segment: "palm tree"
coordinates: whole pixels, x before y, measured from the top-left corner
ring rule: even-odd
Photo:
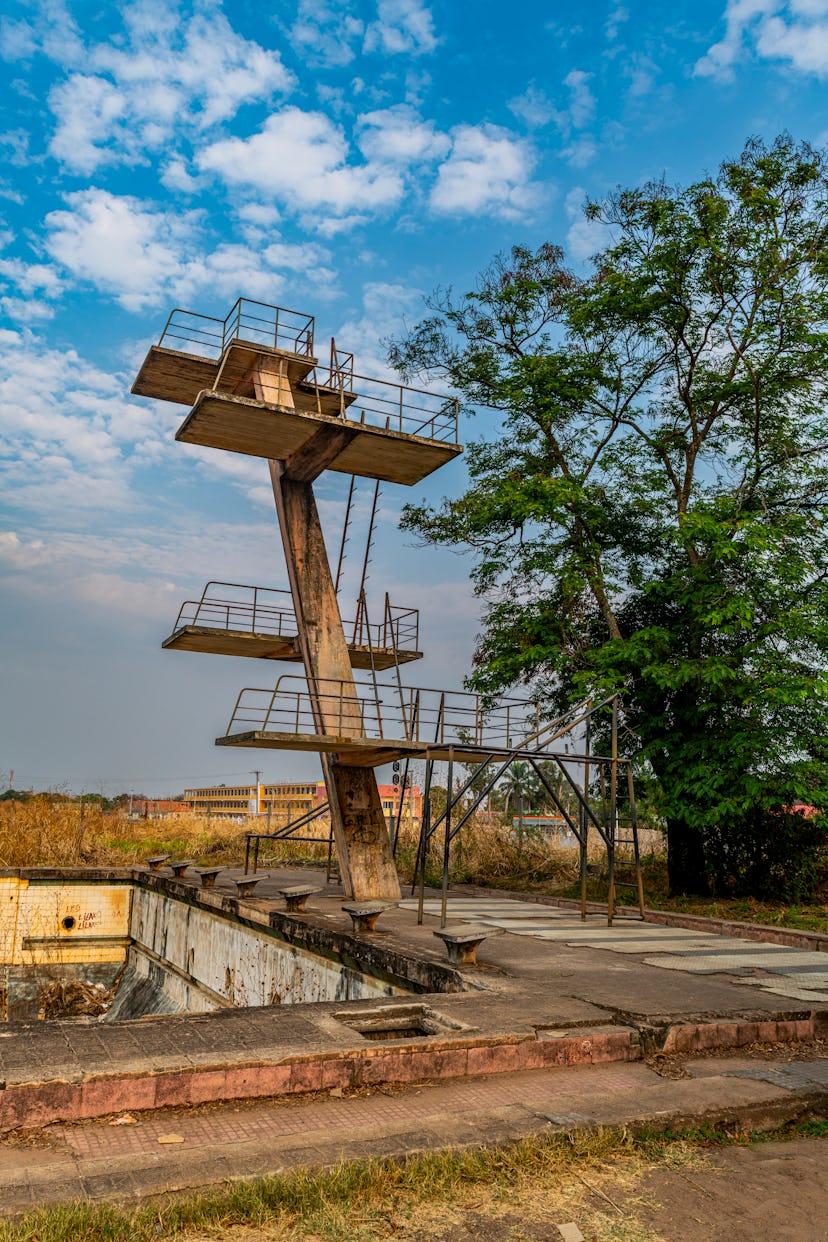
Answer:
[[[530,793],[532,785],[532,773],[527,763],[516,761],[510,765],[504,778],[500,783],[505,789],[504,809],[508,811],[509,807],[514,805],[517,811],[518,819],[518,841],[522,846],[523,836],[523,825],[524,801]]]

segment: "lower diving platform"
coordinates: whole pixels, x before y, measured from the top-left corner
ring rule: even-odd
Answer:
[[[554,736],[540,722],[538,705],[530,700],[504,699],[485,705],[477,694],[443,691],[365,680],[350,684],[332,681],[317,682],[312,693],[305,678],[285,673],[272,691],[247,687],[238,696],[226,734],[215,741],[220,746],[335,753],[354,767],[377,767],[404,757],[428,759],[469,758],[479,760],[482,754],[508,754],[520,748],[543,757]]]

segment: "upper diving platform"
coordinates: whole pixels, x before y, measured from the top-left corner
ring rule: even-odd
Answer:
[[[171,635],[161,644],[166,649],[296,662],[301,661],[297,620],[290,591],[214,581],[207,584],[199,600],[187,600],[181,607]],[[356,620],[343,622],[352,668],[382,671],[423,657],[418,648],[419,610],[391,605],[386,596],[383,621],[369,622],[363,610],[358,608]]]
[[[176,435],[176,440],[289,463],[301,450],[316,456],[323,469],[406,484],[416,483],[463,451],[457,440],[459,407],[456,399],[355,373],[353,355],[337,349],[332,340],[329,365],[322,367],[314,353],[314,318],[301,313],[240,298],[224,320],[181,309],[172,310],[158,344],[151,346],[132,388],[132,393],[192,406]]]

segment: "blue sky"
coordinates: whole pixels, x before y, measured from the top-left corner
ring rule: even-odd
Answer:
[[[128,390],[144,352],[175,305],[222,317],[240,294],[315,314],[319,342],[333,333],[364,373],[386,373],[382,339],[415,322],[435,285],[467,289],[494,253],[514,243],[560,242],[577,267],[603,240],[581,212],[584,199],[656,176],[687,182],[738,152],[748,134],[771,137],[783,129],[821,145],[828,134],[828,0],[704,0],[700,3],[459,4],[441,0],[281,0],[277,2],[96,4],[7,0],[0,32],[4,98],[0,177],[0,783],[12,768],[16,786],[174,791],[191,782],[243,779],[256,762],[271,780],[317,774],[314,759],[213,749],[241,686],[273,684],[272,665],[159,651],[178,610],[209,578],[286,585],[264,462],[174,444],[182,408],[133,398]],[[373,596],[421,606],[426,661],[409,667],[413,684],[459,687],[472,651],[477,615],[462,557],[415,547],[395,529],[406,489],[387,486],[369,582]],[[346,483],[332,475],[318,485],[326,528],[337,545]],[[462,461],[412,491],[435,499],[463,487]],[[352,564],[363,532],[370,489],[363,485]]]

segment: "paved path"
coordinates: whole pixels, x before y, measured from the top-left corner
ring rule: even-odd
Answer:
[[[571,912],[515,899],[479,897],[448,898],[447,912],[449,922],[468,920],[505,930],[513,934],[546,941],[557,941],[572,947],[608,950],[614,953],[643,955],[645,965],[694,974],[725,974],[747,987],[810,1004],[828,1003],[828,953],[775,945],[617,918],[609,928],[604,916],[589,915],[586,923]],[[440,915],[440,901],[427,899],[423,909],[428,916]],[[404,901],[401,908],[417,909],[417,901]]]
[[[77,1198],[131,1200],[167,1191],[201,1187],[228,1179],[255,1177],[300,1165],[324,1167],[345,1159],[369,1156],[396,1156],[448,1145],[491,1144],[549,1130],[599,1124],[616,1125],[648,1120],[663,1125],[700,1124],[718,1119],[760,1127],[801,1115],[806,1108],[828,1109],[828,1060],[765,1062],[744,1056],[688,1061],[686,1077],[676,1080],[660,1076],[644,1063],[557,1070],[533,1071],[402,1088],[385,1087],[345,1096],[327,1094],[301,1100],[284,1099],[137,1114],[135,1124],[114,1125],[107,1119],[48,1127],[39,1143],[11,1137],[0,1143],[0,1211],[7,1213]],[[173,1135],[180,1141],[165,1144],[158,1140]]]

